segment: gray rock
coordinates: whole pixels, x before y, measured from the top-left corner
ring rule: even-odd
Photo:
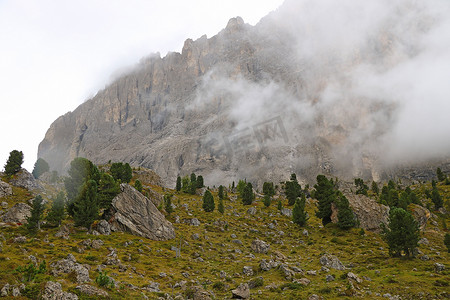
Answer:
[[[67,225],[63,225],[59,228],[58,232],[56,232],[54,236],[57,237],[59,237],[67,240],[68,239],[69,239],[70,230],[68,226]]]
[[[145,287],[146,290],[150,292],[160,292],[160,287],[159,289],[160,284],[159,283],[150,281],[148,285],[146,286]]]
[[[418,242],[418,244],[429,245],[429,242],[427,238],[421,238]]]
[[[23,223],[23,224],[27,223],[27,218],[31,216],[31,208],[28,204],[24,203],[17,203],[8,210],[1,218],[3,222],[10,223]]]
[[[306,278],[302,278],[300,279],[294,279],[293,282],[296,283],[306,286],[310,284],[312,282],[308,279]]]
[[[251,245],[252,250],[256,253],[264,253],[264,254],[268,252],[270,248],[270,245],[262,240],[257,239],[253,241]]]
[[[445,265],[440,263],[436,263],[434,264],[435,270],[436,272],[440,272],[445,270]]]
[[[231,291],[232,293],[232,298],[239,299],[248,299],[250,296],[250,291],[249,287],[247,283],[242,283],[244,284],[241,284],[235,289]]]
[[[78,300],[78,296],[74,294],[66,292],[63,292],[61,285],[59,282],[55,282],[49,281],[45,284],[45,287],[42,296],[42,300]]]
[[[287,208],[282,208],[281,210],[281,214],[288,217],[292,217],[292,210]]]
[[[100,234],[105,235],[110,235],[111,233],[111,229],[110,225],[106,220],[102,219],[97,225],[97,230]]]
[[[80,291],[81,293],[86,295],[91,296],[109,297],[109,294],[105,291],[96,287],[86,284],[81,284],[83,285],[76,286],[76,289]]]
[[[1,208],[3,209],[7,209],[8,207],[8,203],[6,201],[2,201],[4,202],[1,202]]]
[[[193,226],[200,226],[201,223],[200,222],[197,218],[193,218],[189,219],[185,219],[183,220],[185,224],[186,224]]]
[[[5,197],[11,195],[12,195],[12,190],[11,186],[7,183],[0,180],[0,198]],[[2,202],[2,208],[5,209],[8,207],[7,204],[7,202]],[[6,203],[6,208],[4,204],[4,203]]]
[[[315,294],[313,294],[309,296],[308,299],[309,300],[319,300],[323,299],[319,296]]]
[[[253,274],[253,270],[251,266],[244,266],[243,269],[243,274],[247,276],[252,276]]]
[[[154,240],[166,240],[175,238],[175,234],[173,226],[156,207],[151,200],[147,198],[128,184],[120,184],[121,193],[112,200],[112,205],[107,215],[113,217],[112,220],[111,225],[118,230],[130,233],[139,236],[145,237]]]
[[[10,284],[6,283],[3,287],[0,292],[1,297],[5,297],[8,296],[9,292],[11,287]]]
[[[191,238],[194,240],[199,240],[200,238],[199,234],[195,233],[191,235]]]
[[[17,236],[19,237],[15,237],[13,240],[14,243],[26,243],[27,241],[26,237],[24,236]]]
[[[97,240],[93,240],[91,244],[91,247],[94,249],[100,249],[102,245],[103,247],[104,243],[101,239],[95,239]]]
[[[349,201],[349,204],[353,211],[353,212],[360,224],[360,227],[366,230],[378,232],[381,230],[380,225],[382,222],[387,226],[389,214],[389,207],[384,205],[379,204],[377,201],[366,196],[360,194],[356,195],[351,193],[345,193],[345,195]],[[337,223],[337,216],[338,210],[334,204],[332,207],[332,222]]]
[[[9,181],[10,184],[14,186],[21,187],[31,191],[34,190],[41,188],[40,186],[32,174],[27,171],[27,170],[22,168],[14,177],[14,178]]]
[[[308,230],[304,229],[302,233],[304,236],[308,236],[309,234]]]
[[[258,210],[254,207],[250,207],[247,211],[247,214],[251,215],[255,215],[257,211]]]
[[[239,239],[236,239],[232,240],[232,243],[240,245],[243,245],[242,241],[239,240]]]
[[[350,272],[348,273],[347,274],[347,278],[348,278],[357,282],[358,283],[362,283],[363,281],[362,279],[355,274],[351,272]]]
[[[287,280],[291,280],[295,275],[295,272],[289,268],[286,264],[281,264],[279,268],[284,275]]]
[[[332,275],[326,275],[326,281],[329,282],[336,280],[334,279],[336,278]]]
[[[327,254],[325,254],[319,260],[322,266],[327,266],[325,267],[330,268],[338,270],[345,270],[345,267],[336,256]]]
[[[421,260],[426,261],[430,260],[429,256],[428,255],[424,255],[420,257]]]
[[[52,271],[51,272],[53,276],[57,276],[61,274],[66,274],[71,272],[75,272],[76,276],[77,283],[79,284],[91,281],[89,277],[89,270],[84,266],[76,262],[75,257],[71,254],[69,254],[66,259],[62,259],[58,261],[51,264]]]
[[[265,271],[269,271],[271,268],[271,266],[269,262],[268,262],[264,259],[263,258],[260,262],[260,266],[261,270]]]

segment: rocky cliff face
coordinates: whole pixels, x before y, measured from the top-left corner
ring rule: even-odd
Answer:
[[[144,166],[154,170],[166,185],[174,185],[176,176],[194,172],[203,174],[208,185],[246,178],[258,184],[263,180],[279,181],[287,178],[288,174],[295,172],[304,180],[313,180],[318,172],[351,178],[356,176],[378,180],[390,172],[381,159],[386,152],[384,138],[391,128],[396,109],[395,103],[385,102],[382,95],[368,95],[350,87],[356,85],[356,75],[363,65],[387,70],[412,53],[398,45],[398,34],[386,24],[371,29],[369,36],[343,48],[323,46],[321,51],[314,53],[315,28],[299,27],[293,8],[286,4],[254,26],[247,25],[240,17],[231,19],[225,29],[212,38],[202,37],[195,41],[187,39],[181,53],[170,53],[163,59],[157,54],[142,59],[135,70],[119,78],[75,110],[58,118],[50,127],[39,147],[39,156],[48,161],[52,169],[64,172],[72,159],[78,156],[86,157],[96,163],[105,163],[110,160],[128,162],[134,166]],[[413,28],[414,33],[425,29]]]

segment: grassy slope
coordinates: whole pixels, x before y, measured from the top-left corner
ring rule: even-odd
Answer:
[[[213,292],[218,299],[230,297],[230,290],[242,283],[259,276],[264,277],[264,285],[252,290],[252,299],[302,299],[314,293],[329,299],[350,299],[352,295],[370,299],[384,299],[374,295],[387,293],[401,295],[403,299],[431,298],[444,292],[450,293],[449,287],[440,285],[450,282],[450,256],[443,243],[442,216],[439,215],[438,228],[430,223],[423,235],[430,241],[430,245],[421,245],[420,249],[431,260],[389,258],[386,245],[378,234],[368,232],[361,236],[358,229],[343,231],[332,224],[322,227],[319,219],[314,216],[315,206],[310,199],[307,204],[307,211],[311,217],[306,227],[310,236],[303,236],[302,229],[292,224],[289,218],[279,214],[274,203],[268,208],[264,207],[260,198],[252,205],[258,209],[256,215],[252,216],[246,213],[249,206],[243,206],[239,200],[225,200],[225,213],[222,217],[219,212],[203,213],[201,197],[176,193],[172,201],[177,207],[168,218],[176,227],[177,238],[171,241],[157,242],[122,233],[96,237],[81,231],[72,234],[68,241],[53,236],[57,229],[45,228],[35,237],[29,237],[25,244],[12,243],[14,236],[27,234],[24,227],[1,228],[3,250],[0,256],[0,287],[7,282],[14,284],[20,283],[20,275],[14,272],[16,267],[27,263],[29,254],[49,263],[65,257],[72,252],[78,262],[91,265],[90,278],[95,279],[98,274],[95,270],[96,266],[102,263],[109,252],[108,247],[116,248],[123,264],[130,267],[124,272],[120,272],[117,266],[109,266],[105,269],[114,279],[122,283],[118,289],[108,290],[112,298],[140,298],[143,292],[127,287],[126,282],[140,288],[152,281],[158,282],[163,293],[184,293],[181,289],[171,289],[174,284],[182,280],[188,281],[188,285],[200,285]],[[277,250],[286,257],[286,263],[304,270],[317,270],[317,275],[297,275],[298,279],[304,276],[312,281],[309,286],[289,285],[280,270],[260,271],[259,264],[261,259],[269,260]],[[332,270],[328,273],[322,272],[319,258],[325,253],[334,254],[347,266],[352,266],[348,271]],[[33,284],[41,287],[46,280],[57,280],[61,282],[64,290],[72,290],[76,285],[70,275],[54,278],[47,274],[38,276]],[[77,253],[78,242],[87,239],[101,238],[106,244],[99,249],[86,249],[84,253]],[[256,237],[270,243],[271,249],[268,254],[255,254],[250,247],[251,243]],[[362,284],[350,283],[343,275],[350,271],[361,277],[366,276],[372,280],[364,280]],[[202,224],[197,227],[181,223],[175,224],[175,215],[181,219],[197,217]],[[183,244],[180,258],[175,258],[175,252],[169,249],[179,244],[181,238]],[[250,278],[242,274],[243,266],[251,266],[256,273]],[[447,269],[439,274],[434,271],[434,262],[444,263]],[[450,186],[439,186],[445,200],[450,198]],[[218,220],[228,222],[223,231],[212,223]],[[235,244],[230,236],[233,232],[244,245]],[[335,281],[327,282],[324,277],[328,274],[334,275]],[[151,299],[162,294],[144,292]],[[204,262],[194,260],[195,254],[200,254]],[[269,229],[267,225],[276,221],[276,229]],[[227,278],[220,278],[219,271],[227,272]],[[18,197],[6,199],[10,203],[18,202]],[[199,240],[191,239],[194,232],[200,236]],[[163,188],[152,186],[154,190],[163,193]],[[160,272],[166,273],[168,277],[160,278]],[[185,210],[181,204],[188,204],[189,210]],[[126,241],[132,241],[132,245],[124,246]],[[189,278],[184,278],[183,272],[189,273]],[[425,187],[419,186],[417,190],[423,191]],[[264,288],[269,284],[274,286],[270,289]],[[214,192],[217,207],[218,198]],[[256,258],[249,257],[252,252]],[[46,236],[49,242],[43,242]],[[172,192],[164,188],[164,192]]]

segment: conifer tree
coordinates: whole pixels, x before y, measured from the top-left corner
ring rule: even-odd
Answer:
[[[142,193],[143,186],[140,180],[138,179],[135,180],[135,185],[134,185],[136,190],[137,190]]]
[[[291,175],[291,179],[285,183],[285,193],[286,197],[288,200],[288,205],[294,205],[297,198],[298,197],[300,197],[301,192],[302,194],[301,187],[297,181],[295,172]]]
[[[219,198],[218,209],[218,210],[223,216],[224,212],[224,206],[223,199]]]
[[[282,209],[282,203],[280,199],[277,204],[277,208],[280,212]]]
[[[242,197],[242,201],[244,205],[251,205],[253,201],[254,197],[253,191],[251,183],[247,183],[249,184],[246,184],[243,190]]]
[[[263,203],[266,206],[264,207],[269,207],[271,203],[271,196],[267,194],[264,196]]]
[[[372,181],[372,185],[371,188],[373,193],[377,195],[379,194],[379,189],[378,184],[374,181]]]
[[[305,203],[306,199],[304,194],[302,192],[302,194],[301,198],[297,198],[293,208],[292,214],[292,218],[294,223],[300,226],[304,226],[305,225],[307,220],[307,216],[305,210]]]
[[[336,200],[336,192],[334,188],[334,184],[333,180],[330,180],[323,175],[318,175],[316,179],[318,183],[314,185],[315,190],[314,195],[318,202],[318,209],[319,209],[316,213],[317,217],[322,219],[323,226],[331,222],[331,213],[332,215],[331,204]]]
[[[61,225],[61,221],[65,218],[65,194],[61,191],[53,200],[53,202],[50,210],[47,216],[47,221],[55,226],[59,226]]]
[[[443,200],[440,194],[436,185],[434,185],[432,189],[431,198],[431,199],[435,206],[436,211],[437,210],[443,206]]]
[[[199,175],[196,180],[196,187],[199,188],[203,188],[204,186],[204,180],[202,175]]]
[[[81,192],[76,199],[74,203],[74,212],[73,217],[75,222],[75,226],[81,226],[85,227],[89,229],[91,225],[98,217],[98,206],[97,183],[93,180],[88,180],[83,186]]]
[[[263,187],[263,194],[266,195],[273,196],[275,193],[273,182],[264,182]]]
[[[119,183],[110,175],[106,173],[102,173],[100,177],[99,183],[98,186],[98,199],[99,207],[102,208],[108,209],[111,205],[112,199],[121,192]]]
[[[21,170],[21,164],[22,166],[24,156],[22,151],[14,150],[10,152],[10,155],[4,167],[5,171],[5,174],[10,176],[15,174]]]
[[[181,181],[181,177],[179,176],[177,177],[176,186],[176,190],[177,192],[181,191],[182,186]]]
[[[446,246],[449,253],[450,253],[450,233],[446,233],[444,239],[444,243]]]
[[[170,215],[173,211],[171,200],[173,196],[172,194],[166,194],[165,196],[164,194],[164,199],[165,209],[166,213]]]
[[[40,229],[40,224],[42,217],[43,212],[44,210],[43,199],[41,195],[37,195],[33,200],[32,205],[31,215],[27,218],[27,228],[30,232],[34,233],[38,230]]]
[[[411,214],[404,209],[395,207],[390,210],[388,227],[382,224],[383,235],[389,247],[389,254],[394,257],[399,257],[403,253],[407,256],[413,255],[413,252],[417,245],[419,238],[419,226]]]
[[[344,229],[348,229],[353,227],[356,226],[357,222],[353,213],[352,209],[350,208],[348,199],[340,192],[337,192],[336,205],[338,209],[338,213],[337,215],[338,221],[337,225],[341,228]]]
[[[48,171],[49,171],[49,166],[47,162],[44,159],[40,158],[35,162],[34,167],[32,173],[32,174],[36,179],[38,178],[44,173]]]
[[[441,181],[445,181],[446,177],[446,175],[442,172],[441,168],[437,168],[436,174],[437,174],[438,181],[443,182]]]
[[[187,175],[182,178],[182,188],[181,188],[183,192],[188,193],[190,193],[190,180],[188,175]]]
[[[221,184],[218,189],[218,197],[219,199],[223,199],[224,197],[224,188]]]
[[[356,178],[354,181],[356,188],[357,186],[356,194],[368,195],[368,186],[364,183],[363,179],[359,178]]]
[[[215,208],[214,198],[209,190],[207,190],[204,195],[203,198],[203,204],[202,206],[205,212],[212,212]]]

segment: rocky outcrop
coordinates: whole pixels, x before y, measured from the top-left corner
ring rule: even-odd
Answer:
[[[89,271],[86,266],[81,264],[77,263],[75,257],[71,254],[69,254],[66,259],[60,260],[51,264],[52,271],[51,272],[53,276],[57,276],[61,274],[65,274],[73,272],[75,273],[76,281],[79,284],[85,283],[91,281],[89,277]]]
[[[326,267],[338,270],[345,270],[345,267],[337,257],[333,255],[326,254],[319,258],[319,260],[321,265]]]
[[[112,206],[109,212],[106,214],[113,230],[118,230],[128,232],[135,235],[145,237],[154,240],[164,240],[173,239],[175,236],[174,227],[155,206],[152,201],[147,198],[128,184],[121,184],[121,193],[116,196],[112,201]]]
[[[237,299],[248,299],[250,296],[250,291],[249,287],[247,283],[242,283],[244,284],[240,284],[237,288],[232,290],[232,298]]]
[[[76,287],[76,289],[80,291],[83,294],[93,297],[109,297],[109,294],[105,291],[96,287],[87,284],[83,284]]]
[[[346,192],[346,196],[349,201],[349,204],[354,214],[359,222],[360,227],[370,231],[379,231],[381,223],[387,224],[389,215],[389,207],[378,203],[377,201],[363,195],[347,194]],[[337,223],[337,209],[335,205],[333,205],[332,221]]]
[[[0,180],[0,198],[8,196],[12,194],[12,190],[11,186],[7,183]]]
[[[252,242],[251,246],[252,250],[256,253],[264,253],[264,254],[268,252],[270,248],[270,246],[267,242],[257,239],[256,239]]]
[[[3,222],[10,223],[27,223],[27,218],[31,216],[31,208],[28,204],[24,203],[17,203],[8,210],[1,218]]]
[[[48,281],[45,285],[44,291],[42,295],[42,299],[45,300],[78,300],[78,296],[74,294],[66,292],[63,291],[60,283],[56,282]]]
[[[389,132],[394,121],[388,122],[378,116],[394,117],[392,105],[377,96],[354,94],[353,83],[354,73],[360,70],[360,63],[368,69],[387,68],[401,61],[400,57],[410,57],[410,53],[403,49],[393,26],[377,24],[369,34],[370,38],[348,50],[348,55],[342,55],[332,47],[323,47],[317,55],[304,54],[305,45],[316,44],[317,38],[314,30],[302,30],[304,24],[297,24],[302,8],[297,6],[290,10],[287,6],[262,19],[256,26],[247,25],[241,18],[232,18],[226,28],[211,38],[204,36],[196,40],[186,39],[181,53],[170,52],[165,58],[157,54],[143,58],[133,71],[120,77],[72,112],[67,113],[53,122],[39,146],[38,156],[44,158],[52,169],[60,173],[67,170],[72,159],[78,156],[86,157],[98,165],[110,160],[128,162],[135,166],[145,166],[159,174],[165,186],[173,186],[178,174],[201,173],[209,185],[245,178],[254,183],[286,180],[286,174],[295,173],[313,183],[316,174],[331,174],[349,179],[356,177],[373,178],[400,172],[396,170],[386,172],[376,158],[384,156],[385,148],[379,139]],[[420,35],[415,25],[407,29],[410,36]],[[278,22],[281,18],[293,26],[282,26]],[[343,94],[331,96],[329,90],[339,90]],[[376,28],[388,31],[381,34]],[[443,171],[450,170],[448,163]],[[389,36],[389,43],[383,37]]]
[[[15,174],[9,182],[11,185],[24,188],[31,191],[31,190],[35,190],[41,188],[34,176],[25,169],[22,168],[17,174]]]

